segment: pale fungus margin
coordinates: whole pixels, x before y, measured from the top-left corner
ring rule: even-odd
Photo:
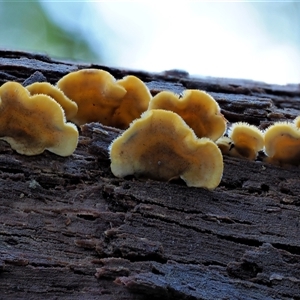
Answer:
[[[286,165],[284,164],[300,165],[300,128],[295,125],[295,123],[283,122],[278,122],[273,125],[267,128],[264,134],[264,142],[265,146],[264,151],[268,157],[267,157],[266,161],[272,163]]]
[[[187,186],[202,187],[211,190],[217,187],[221,180],[223,172],[223,158],[221,152],[214,142],[207,138],[202,138],[198,139],[193,131],[183,120],[179,115],[170,111],[155,109],[144,112],[140,118],[133,121],[128,129],[120,136],[113,141],[109,148],[111,163],[111,171],[117,177],[124,177],[128,175],[133,175],[137,177],[143,177],[161,181],[169,181],[176,178],[181,178],[186,182]]]
[[[237,122],[232,125],[228,133],[228,137],[222,137],[216,141],[216,145],[217,144],[221,150],[223,154],[236,157],[249,159],[250,160],[255,160],[259,151],[263,150],[264,144],[264,137],[262,132],[257,127],[253,125],[249,125],[248,123],[244,122]]]
[[[69,156],[75,151],[78,141],[78,131],[75,125],[71,123],[66,123],[64,112],[60,105],[52,98],[42,94],[31,96],[28,90],[20,84],[16,82],[7,82],[0,87],[0,139],[9,143],[12,149],[21,154],[28,155],[36,155],[41,153],[46,149],[60,156]]]
[[[36,82],[32,84],[25,87],[30,93],[32,95],[44,94],[49,96],[51,97],[60,104],[64,111],[67,120],[70,120],[77,115],[78,107],[76,103],[68,98],[63,92],[56,87],[51,84],[47,82]]]
[[[221,113],[219,105],[212,96],[205,92],[200,90],[185,90],[183,93],[182,98],[170,91],[163,91],[154,96],[151,100],[149,104],[148,110],[155,109],[161,109],[173,111],[182,117],[185,122],[193,129],[198,138],[205,137],[209,138],[214,141],[215,141],[223,135],[226,130],[227,121]]]
[[[75,117],[69,120],[79,126],[91,122],[99,122],[105,125],[111,126],[111,119],[115,111],[119,106],[121,100],[127,92],[126,89],[117,83],[115,78],[107,71],[96,69],[82,69],[82,70],[71,72],[60,79],[57,83],[57,87],[70,99],[77,103],[78,107],[78,111]]]

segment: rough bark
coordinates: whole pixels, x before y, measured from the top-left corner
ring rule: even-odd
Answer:
[[[213,191],[196,188],[189,188],[179,180],[168,183],[130,178],[118,179],[111,174],[107,146],[122,131],[95,123],[82,125],[78,148],[72,156],[64,158],[47,152],[33,157],[22,156],[13,151],[6,142],[0,141],[0,299],[7,299],[145,299],[149,298],[168,299],[300,299],[300,167],[270,165],[262,160],[262,154],[256,162],[224,156],[224,173],[220,186]],[[213,78],[192,78],[184,72],[174,70],[158,74],[129,70],[114,69],[98,65],[86,65],[54,60],[44,55],[1,50],[0,55],[0,84],[10,80],[26,83],[41,79],[54,83],[64,75],[72,71],[89,67],[105,69],[117,78],[130,74],[136,75],[147,84],[153,95],[162,90],[171,90],[179,93],[188,88],[206,89],[219,103],[223,113],[229,122],[246,121],[264,128],[277,120],[291,120],[299,114],[300,100],[300,89],[298,85],[270,85],[253,81]]]

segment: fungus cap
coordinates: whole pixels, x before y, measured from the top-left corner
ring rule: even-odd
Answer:
[[[20,84],[15,82],[7,82],[0,87],[0,139],[7,141],[15,151],[21,154],[30,155],[40,154],[46,149],[58,155],[65,156],[71,155],[76,148],[78,140],[78,131],[75,125],[70,123],[65,123],[65,118],[64,113],[60,105],[50,97],[42,94],[38,95],[30,96],[29,91]]]
[[[47,82],[37,82],[25,87],[30,93],[32,95],[43,94],[47,95],[51,97],[60,104],[63,109],[65,113],[66,119],[69,120],[73,118],[77,114],[78,108],[77,104],[73,101],[68,98],[63,92],[56,87],[51,84]]]
[[[118,107],[115,111],[112,117],[110,125],[119,128],[124,129],[128,128],[129,124],[134,120],[140,117],[143,112],[147,110],[149,102],[152,97],[150,92],[146,85],[140,79],[135,76],[129,75],[120,80],[117,81],[117,84],[123,87],[127,92],[122,99]]]
[[[111,169],[114,175],[118,177],[124,177],[128,175],[132,175],[165,181],[180,177],[185,181],[188,186],[201,187],[209,189],[213,189],[218,186],[222,177],[223,169],[223,160],[221,152],[216,145],[210,139],[204,138],[198,139],[190,127],[185,123],[181,117],[171,111],[159,110],[154,109],[144,112],[140,118],[131,123],[130,127],[119,137],[113,141],[110,147]]]
[[[278,122],[266,129],[265,134],[264,133],[265,151],[266,155],[269,157],[268,161],[276,163],[300,165],[300,129],[292,123],[282,122]]]
[[[207,137],[215,141],[223,135],[226,129],[226,120],[220,112],[220,108],[217,102],[210,95],[203,91],[197,90],[185,90],[181,99],[178,95],[177,95],[169,91],[163,91],[154,96],[150,102],[148,109],[163,109],[172,111],[180,115],[187,124],[189,126],[193,129],[198,138]]]
[[[262,150],[264,146],[264,139],[263,134],[257,127],[244,122],[239,122],[233,124],[228,133],[230,139],[232,140],[233,146],[231,145],[229,151],[229,155],[246,158],[250,160],[255,160],[257,156],[258,151]]]
[[[79,126],[90,122],[100,122],[105,125],[110,125],[110,121],[114,112],[118,107],[122,98],[123,98],[126,93],[126,89],[117,83],[114,77],[109,73],[103,70],[93,69],[84,69],[67,74],[57,82],[57,87],[62,90],[66,96],[77,103],[78,107],[77,115],[70,120]]]

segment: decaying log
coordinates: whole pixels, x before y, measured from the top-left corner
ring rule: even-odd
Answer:
[[[263,161],[260,156],[256,162],[224,156],[224,173],[220,186],[213,191],[196,188],[189,188],[180,180],[167,183],[131,178],[119,179],[114,177],[110,170],[108,147],[112,140],[120,134],[120,130],[94,123],[81,126],[78,148],[71,157],[59,157],[47,151],[40,155],[30,157],[17,154],[3,140],[0,144],[0,299],[39,299],[43,298],[78,299],[300,299],[300,167],[271,165]],[[41,54],[7,51],[1,50],[0,55],[0,84],[12,80],[22,83],[41,78],[55,84],[66,73],[84,68],[103,68],[119,79],[128,74],[136,75],[148,85],[153,95],[162,90],[169,90],[179,93],[188,88],[204,89],[216,99],[229,122],[246,121],[263,129],[275,121],[294,119],[299,114],[300,100],[300,85],[271,85],[253,81],[213,78],[192,78],[184,72],[174,70],[157,74],[137,71],[116,69],[98,65],[77,64],[70,62],[57,61]]]

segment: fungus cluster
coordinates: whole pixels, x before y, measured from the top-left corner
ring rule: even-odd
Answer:
[[[95,69],[84,69],[64,75],[55,85],[45,82],[31,84],[25,88],[16,82],[5,83],[0,88],[0,139],[7,141],[18,153],[29,155],[41,154],[45,149],[62,156],[71,155],[76,148],[78,140],[78,126],[91,122],[97,122],[125,130],[122,135],[113,141],[109,148],[112,173],[118,177],[132,175],[166,181],[181,177],[189,186],[213,189],[221,182],[223,170],[223,159],[222,154],[252,160],[256,159],[259,151],[264,150],[267,161],[272,163],[300,165],[300,115],[292,123],[284,122],[276,123],[263,132],[256,127],[243,122],[235,123],[230,127],[226,136],[227,121],[221,113],[218,103],[206,92],[198,90],[187,90],[180,96],[168,91],[162,91],[153,97],[147,87],[139,78],[130,75],[117,80],[107,71]]]
[[[78,131],[75,125],[71,123],[66,123],[64,113],[60,105],[50,97],[42,94],[34,95],[30,95],[29,91],[20,84],[15,82],[7,82],[0,87],[0,139],[4,140],[9,143],[14,150],[21,154],[30,155],[40,154],[46,149],[58,155],[67,156],[73,153],[77,146],[78,136]]]
[[[255,160],[259,151],[263,150],[266,156],[265,161],[276,164],[285,165],[285,164],[300,165],[300,115],[292,122],[277,122],[269,127],[263,132],[256,127],[243,122],[233,124],[228,133],[228,136],[224,136],[217,140],[216,143],[224,155],[246,158],[250,160]]]

